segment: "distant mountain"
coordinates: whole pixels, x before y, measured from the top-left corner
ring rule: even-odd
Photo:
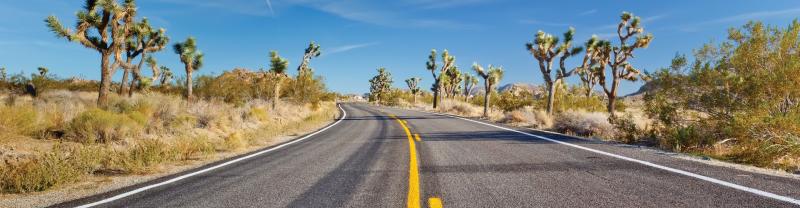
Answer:
[[[517,94],[521,92],[529,92],[536,97],[542,96],[544,95],[546,90],[541,86],[533,84],[525,83],[511,83],[498,87],[498,91],[501,92],[510,92],[514,94]]]

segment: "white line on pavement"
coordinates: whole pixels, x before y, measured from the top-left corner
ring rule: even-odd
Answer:
[[[169,184],[178,181],[222,167],[238,162],[269,152],[279,149],[304,140],[324,131],[336,125],[346,118],[347,114],[345,110],[339,105],[336,105],[343,113],[341,118],[332,124],[324,128],[298,139],[264,150],[257,152],[217,165],[180,176],[158,183],[146,186],[110,197],[99,201],[76,207],[77,208],[86,208],[95,206],[113,201],[133,195],[153,188]]]
[[[487,123],[483,122],[451,115],[428,112],[433,114],[455,118],[501,129],[526,135],[552,142],[591,152],[641,164],[647,166],[675,173],[695,178],[731,188],[765,197],[798,205],[800,205],[800,200],[789,197],[776,194],[757,189],[744,186],[706,176],[686,171],[660,165],[646,161],[636,159],[599,150],[597,150],[582,146],[537,135]]]

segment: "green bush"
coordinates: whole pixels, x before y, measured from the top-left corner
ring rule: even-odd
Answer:
[[[106,143],[120,140],[126,137],[134,136],[140,134],[143,128],[141,124],[126,114],[118,114],[98,109],[90,109],[80,114],[69,123],[66,129],[67,138],[77,142],[88,144],[97,143]]]

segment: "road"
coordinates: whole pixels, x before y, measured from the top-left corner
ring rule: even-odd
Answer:
[[[57,205],[55,207],[71,207],[88,204],[97,207],[411,207],[415,206],[472,207],[800,207],[800,180],[761,174],[681,159],[660,152],[627,146],[600,143],[549,133],[503,127],[441,115],[360,104],[342,104],[346,117],[318,133],[275,148],[269,148],[252,156],[214,164],[145,184]]]

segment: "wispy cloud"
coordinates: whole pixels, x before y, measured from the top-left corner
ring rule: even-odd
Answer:
[[[595,9],[590,9],[592,10],[589,10],[582,12],[577,15],[581,16],[584,16],[596,13],[599,10]]]
[[[325,55],[329,55],[334,54],[341,53],[357,49],[376,45],[381,44],[377,42],[371,42],[369,43],[353,44],[335,47],[322,54]]]
[[[272,6],[271,0],[265,0],[268,7],[271,15],[273,16],[275,15],[274,10]]]
[[[675,29],[686,32],[693,32],[701,30],[704,26],[741,21],[750,20],[762,20],[767,18],[800,15],[800,8],[791,8],[791,9],[768,11],[763,11],[744,13],[705,21],[691,24],[679,25],[672,28]]]
[[[461,6],[480,4],[484,3],[498,1],[496,0],[412,0],[411,3],[423,9],[439,9],[456,7]]]

